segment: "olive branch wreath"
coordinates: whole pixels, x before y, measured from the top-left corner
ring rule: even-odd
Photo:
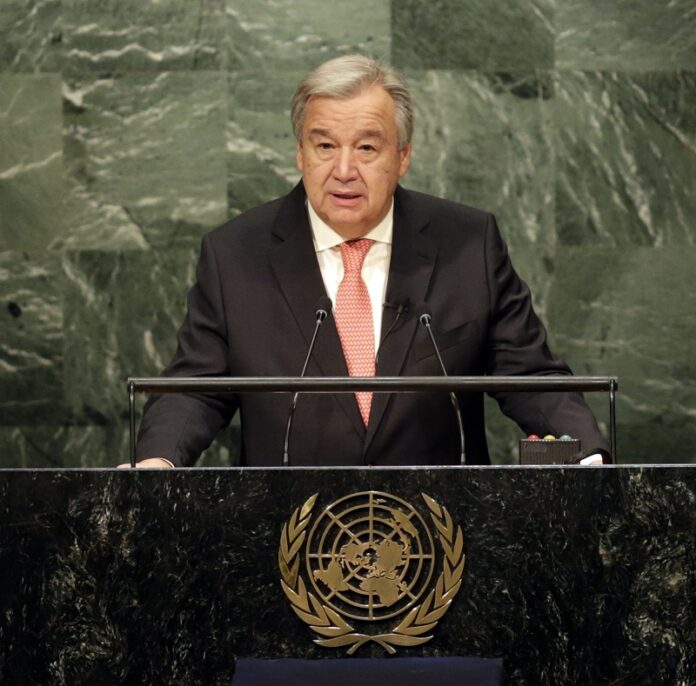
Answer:
[[[283,525],[278,555],[282,588],[297,616],[322,638],[313,639],[320,646],[332,648],[347,647],[347,654],[351,655],[364,644],[372,641],[380,645],[390,654],[396,653],[394,646],[408,647],[423,644],[432,639],[432,635],[423,635],[431,631],[446,612],[461,586],[461,579],[465,562],[463,534],[460,525],[455,526],[448,511],[429,496],[421,493],[429,510],[444,552],[443,569],[434,587],[428,594],[422,604],[413,607],[391,632],[373,635],[356,632],[353,626],[331,608],[321,603],[313,593],[309,592],[299,571],[300,567],[300,552],[307,536],[307,529],[318,494],[314,494],[301,506],[294,510],[289,521]]]

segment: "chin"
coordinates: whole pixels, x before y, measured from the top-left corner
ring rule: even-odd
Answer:
[[[358,221],[344,218],[341,220],[337,220],[329,224],[336,232],[347,238],[358,238],[367,233],[369,229],[363,221]]]
[[[331,226],[348,228],[362,226],[365,222],[365,217],[360,214],[347,211],[335,212],[336,211],[328,214],[329,224]]]

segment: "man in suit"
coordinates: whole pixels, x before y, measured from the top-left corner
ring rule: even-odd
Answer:
[[[293,97],[292,114],[302,181],[286,196],[241,215],[204,238],[195,284],[189,294],[187,315],[178,335],[178,348],[166,376],[297,376],[312,335],[319,298],[328,295],[335,306],[320,332],[308,372],[309,376],[441,375],[435,352],[417,316],[420,304],[427,303],[447,371],[452,375],[571,374],[569,368],[548,350],[545,329],[533,311],[529,291],[513,269],[492,214],[404,189],[397,183],[410,167],[413,114],[410,95],[399,74],[362,56],[346,56],[322,64],[304,79]],[[297,465],[393,465],[456,464],[459,460],[457,423],[447,393],[367,394],[301,395],[290,445],[291,462]],[[190,466],[238,409],[241,413],[244,465],[280,465],[290,395],[250,393],[224,397],[164,395],[149,400],[138,436],[138,466]],[[579,394],[502,393],[495,396],[504,411],[529,433],[578,436],[586,450],[608,451],[592,415]],[[481,393],[460,394],[469,464],[488,464]]]

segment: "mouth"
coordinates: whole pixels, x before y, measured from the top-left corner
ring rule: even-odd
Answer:
[[[350,207],[358,204],[362,198],[362,194],[348,190],[346,191],[336,191],[330,192],[330,196],[335,205],[345,207]]]

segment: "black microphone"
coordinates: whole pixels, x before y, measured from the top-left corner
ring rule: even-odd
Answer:
[[[316,318],[314,331],[308,349],[300,375],[300,377],[304,377],[316,342],[319,329],[322,323],[327,319],[328,315],[332,308],[331,300],[325,294],[318,299],[318,306],[315,315]],[[288,414],[284,439],[283,460],[283,466],[289,466],[289,440],[292,423],[299,395],[299,391],[295,391]]]
[[[396,310],[396,316],[380,342],[375,357],[375,366],[377,365],[381,348],[388,337],[396,327],[402,316],[410,309],[411,303],[410,298],[407,297],[403,298],[398,298],[393,302],[384,301],[383,306],[384,310]]]
[[[430,306],[424,303],[417,308],[417,314],[419,321],[426,329],[444,376],[447,377],[448,375],[444,364],[432,330],[431,323],[432,319]],[[454,392],[450,392],[450,397],[456,416],[460,438],[460,465],[466,465],[465,446],[465,437],[460,406],[457,396]]]

